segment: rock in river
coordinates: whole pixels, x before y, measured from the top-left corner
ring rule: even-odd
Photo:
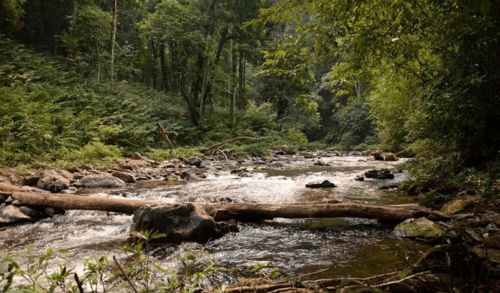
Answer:
[[[100,175],[90,175],[86,176],[81,179],[80,178],[80,183],[83,187],[90,188],[111,188],[122,187],[126,185],[124,181],[118,178],[111,176],[107,174],[102,174]]]
[[[412,218],[405,221],[396,226],[394,230],[396,233],[403,237],[414,238],[431,238],[440,237],[444,233],[442,228],[437,224],[431,221],[424,217],[419,218],[415,219]]]
[[[114,177],[118,178],[124,181],[124,182],[131,183],[135,183],[136,181],[135,177],[131,174],[126,172],[118,171],[114,171],[111,175]]]
[[[395,176],[394,175],[389,169],[382,169],[378,170],[370,170],[364,173],[366,178],[381,179],[394,179]]]
[[[41,174],[37,183],[37,187],[46,190],[56,193],[68,188],[70,184],[70,180],[54,170],[46,170]]]
[[[218,238],[221,234],[214,219],[207,214],[201,205],[197,205],[188,203],[165,207],[160,206],[156,207],[142,207],[135,212],[133,218],[132,231],[154,231],[166,234],[166,237],[158,240],[165,242],[176,243],[187,241],[202,243],[206,243],[208,240]]]
[[[31,220],[30,216],[27,215],[21,211],[19,207],[16,207],[12,205],[7,205],[1,210],[0,215],[0,222],[3,223],[11,223],[29,221]]]
[[[306,188],[316,189],[317,188],[335,188],[336,186],[336,185],[328,180],[326,180],[320,183],[310,183],[306,184]]]

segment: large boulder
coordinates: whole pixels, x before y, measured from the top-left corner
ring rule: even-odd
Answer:
[[[436,238],[442,236],[444,233],[443,229],[437,224],[431,221],[424,217],[415,219],[411,218],[401,223],[394,228],[395,232],[402,237],[413,238]]]
[[[323,188],[335,188],[336,186],[336,185],[328,180],[324,180],[323,182],[319,183],[310,183],[306,184],[306,188],[314,189]]]
[[[13,205],[7,205],[1,210],[0,215],[0,223],[13,223],[30,221],[31,217],[22,212],[20,208]]]
[[[445,214],[450,215],[456,214],[461,212],[472,204],[478,201],[480,199],[476,196],[461,196],[463,197],[458,197],[448,202],[442,207],[440,211]]]
[[[70,180],[61,174],[54,170],[45,170],[40,174],[39,179],[37,183],[37,187],[41,189],[56,193],[68,188],[70,184]]]
[[[384,161],[398,161],[399,159],[394,153],[388,152],[386,152],[382,154]]]
[[[152,231],[166,234],[166,237],[160,239],[160,241],[174,243],[178,243],[186,241],[202,243],[206,243],[208,240],[223,236],[213,218],[209,216],[201,205],[187,203],[185,204],[179,204],[172,206],[143,207],[139,209],[134,213],[131,231]]]
[[[80,183],[83,187],[90,188],[115,188],[122,187],[126,185],[124,181],[118,178],[111,176],[107,174],[100,174],[96,175],[89,175],[84,177],[80,179]]]
[[[394,179],[395,177],[395,175],[388,169],[378,169],[380,170],[375,169],[374,170],[370,170],[365,172],[365,176],[366,178],[379,179]]]
[[[111,175],[114,177],[118,178],[127,183],[134,183],[136,182],[136,178],[131,174],[126,172],[118,171],[114,171]]]
[[[374,159],[377,160],[383,161],[384,160],[383,153],[384,152],[378,151],[374,151],[372,154]]]

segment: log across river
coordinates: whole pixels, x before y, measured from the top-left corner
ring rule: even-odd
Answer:
[[[313,218],[348,217],[374,219],[385,222],[400,222],[410,218],[429,216],[436,218],[446,218],[446,216],[416,204],[398,205],[370,205],[354,203],[337,203],[283,204],[218,203],[201,204],[210,216],[214,217],[216,221],[233,219],[241,221],[251,222],[277,218]],[[90,196],[70,195],[23,192],[13,192],[11,197],[24,205],[39,207],[48,207],[69,210],[92,210],[131,214],[143,206],[171,206],[175,204],[165,204],[157,201],[137,199],[121,199]]]

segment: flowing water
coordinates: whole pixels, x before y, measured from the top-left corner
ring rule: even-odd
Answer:
[[[345,218],[329,219],[303,219],[299,220],[279,219],[257,224],[238,224],[240,232],[232,233],[203,245],[189,243],[156,247],[150,252],[161,265],[169,266],[175,263],[182,252],[203,248],[211,254],[210,258],[225,267],[251,268],[258,264],[268,264],[283,271],[288,276],[320,271],[322,277],[343,276],[361,277],[401,269],[407,266],[408,259],[415,258],[425,247],[397,237],[392,231],[392,227],[382,225],[373,220]],[[366,180],[362,182],[353,179],[370,168],[394,168],[398,163],[374,161],[364,157],[344,156],[325,159],[332,166],[314,166],[311,160],[285,161],[276,168],[260,165],[248,165],[244,177],[232,174],[228,171],[209,172],[206,179],[187,183],[169,184],[154,182],[137,184],[121,190],[88,190],[84,193],[96,193],[101,196],[110,196],[153,199],[168,203],[191,201],[205,202],[210,201],[222,201],[264,203],[296,203],[332,199],[373,204],[389,204],[410,203],[411,199],[391,191],[379,189],[384,185],[389,185],[404,180],[405,174],[399,172],[393,180]],[[28,249],[40,253],[49,247],[70,249],[66,259],[74,268],[84,257],[106,255],[119,255],[120,247],[126,242],[132,216],[90,211],[69,211],[62,215],[29,224],[0,228],[0,248],[2,252],[17,253],[21,254]],[[324,180],[332,181],[339,187],[332,189],[305,189],[305,183],[320,182]]]

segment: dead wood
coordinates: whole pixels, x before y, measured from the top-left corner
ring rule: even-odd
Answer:
[[[370,205],[353,203],[296,204],[279,204],[219,203],[208,203],[203,205],[208,214],[217,221],[221,221],[233,219],[248,222],[257,222],[277,218],[317,218],[340,217],[350,217],[375,219],[386,222],[400,222],[407,219],[432,215],[436,217],[447,218],[446,216],[415,204],[391,206]],[[90,196],[54,194],[23,192],[13,192],[12,197],[23,205],[43,207],[49,207],[68,210],[92,210],[132,214],[142,206],[171,206],[157,201],[138,199],[124,199]]]

